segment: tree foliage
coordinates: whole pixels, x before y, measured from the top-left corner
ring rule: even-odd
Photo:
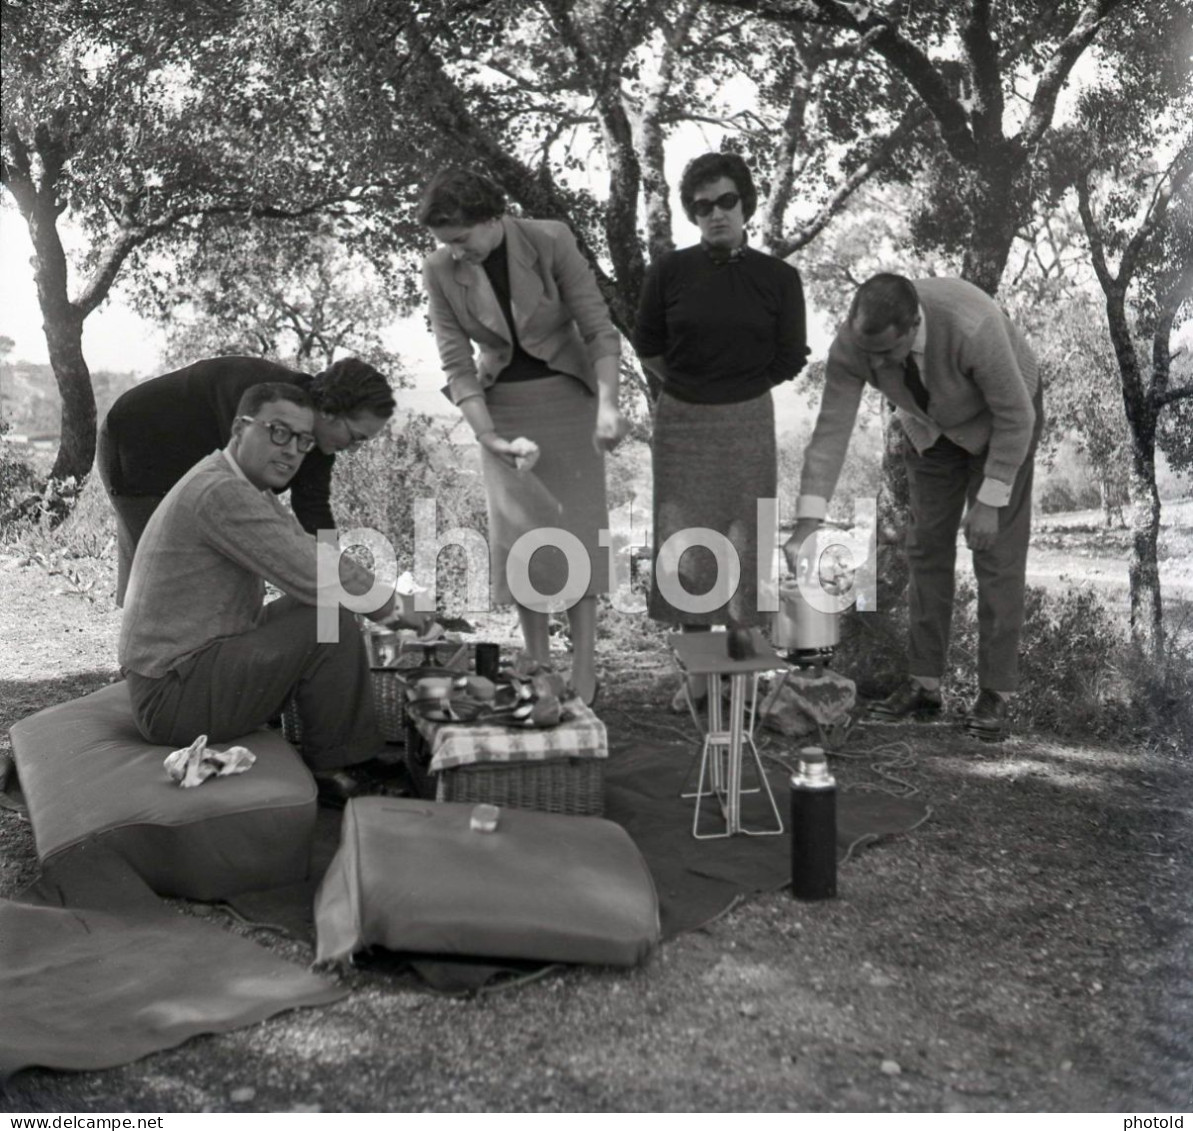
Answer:
[[[907,121],[918,112],[931,120],[931,136],[901,150],[905,170],[924,170],[930,175],[920,205],[914,212],[913,229],[920,245],[940,247],[962,257],[962,275],[992,293],[997,292],[1017,230],[1027,221],[1043,187],[1037,171],[1054,142],[1057,106],[1079,60],[1088,53],[1114,73],[1142,21],[1150,35],[1173,35],[1188,23],[1181,0],[1142,3],[1136,0],[975,0],[962,4],[939,0],[910,5],[850,3],[843,0],[716,0],[727,9],[755,13],[786,28],[832,28],[842,46],[851,45],[887,83],[881,110]],[[876,141],[875,133],[859,133],[853,154],[843,158],[847,166]]]
[[[309,371],[321,370],[346,352],[361,357],[388,375],[395,387],[410,387],[410,380],[385,334],[394,321],[394,307],[386,280],[367,258],[352,249],[325,220],[284,227],[249,222],[219,227],[188,254],[174,254],[151,285],[136,288],[139,309],[167,326],[167,351],[162,366],[173,369],[207,356],[226,354],[260,355]]]
[[[294,10],[248,0],[235,5],[169,0],[154,5],[80,3],[75,0],[4,0],[2,31],[5,93],[0,131],[0,184],[14,199],[32,236],[36,285],[52,364],[62,397],[62,439],[51,477],[82,482],[92,466],[95,435],[95,403],[82,346],[83,320],[104,302],[122,273],[156,271],[151,254],[176,232],[196,233],[234,217],[293,219],[360,202],[374,184],[367,160],[344,144],[319,73],[306,66],[310,46],[301,20],[278,18]],[[64,214],[83,232],[87,246],[73,279],[58,228]]]
[[[753,227],[764,249],[797,256],[827,295],[864,274],[861,243],[835,239],[832,226],[858,195],[880,181],[911,219],[917,260],[939,270],[952,263],[990,292],[998,288],[1016,233],[1032,221],[1055,141],[1057,107],[1080,60],[1087,59],[1108,105],[1129,97],[1151,114],[1172,87],[1129,65],[1131,53],[1181,27],[1181,0],[930,0],[910,6],[825,0],[324,0],[164,1],[156,5],[4,0],[3,181],[31,228],[51,359],[63,396],[63,438],[55,475],[86,474],[93,450],[94,408],[81,341],[82,322],[121,278],[135,281],[140,300],[173,317],[180,297],[215,318],[252,329],[259,349],[281,339],[276,315],[299,284],[313,305],[333,287],[317,240],[303,252],[304,223],[341,246],[345,264],[367,257],[380,276],[379,298],[405,310],[419,300],[415,262],[430,246],[414,219],[414,202],[429,175],[444,164],[465,164],[492,174],[522,212],[568,222],[591,260],[617,326],[628,333],[648,258],[695,235],[671,214],[678,155],[721,146],[740,150],[755,168],[763,202]],[[73,287],[56,226],[64,215],[85,232],[88,246]],[[336,336],[314,326],[311,307],[302,323],[300,350]],[[265,228],[276,222],[298,225],[289,252]],[[264,248],[258,272],[232,266]],[[646,404],[657,393],[634,368]],[[217,340],[200,333],[194,349]]]
[[[1164,656],[1165,640],[1157,549],[1161,506],[1156,483],[1156,447],[1165,435],[1161,420],[1186,414],[1193,397],[1193,384],[1173,380],[1173,331],[1179,319],[1193,314],[1193,126],[1193,89],[1189,58],[1193,29],[1186,21],[1182,35],[1156,36],[1172,29],[1153,25],[1150,12],[1132,30],[1133,50],[1113,89],[1094,88],[1081,99],[1076,126],[1057,150],[1051,173],[1055,190],[1073,192],[1094,273],[1103,296],[1105,322],[1116,361],[1119,388],[1130,437],[1129,477],[1133,550],[1130,568],[1132,628],[1137,641],[1158,659]],[[1178,466],[1184,453],[1179,442],[1172,447]],[[1162,101],[1165,113],[1153,112]]]

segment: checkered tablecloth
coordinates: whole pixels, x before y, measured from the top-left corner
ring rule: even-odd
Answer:
[[[490,763],[542,762],[566,758],[604,758],[608,757],[606,727],[596,714],[577,700],[564,704],[565,719],[556,726],[549,728],[515,728],[503,726],[432,722],[416,716],[413,720],[432,750],[430,772],[437,773],[466,765]]]

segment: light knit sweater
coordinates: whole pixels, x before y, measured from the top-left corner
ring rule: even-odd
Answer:
[[[120,668],[151,678],[161,678],[187,657],[216,640],[245,633],[255,627],[262,617],[266,581],[307,604],[318,604],[320,597],[320,575],[324,578],[323,598],[335,602],[340,579],[352,592],[365,592],[372,583],[372,573],[305,532],[271,492],[263,492],[248,482],[227,452],[216,452],[200,461],[173,487],[152,516],[138,545],[126,597],[119,641]],[[319,553],[332,555],[321,572],[317,567]]]
[[[960,279],[932,278],[914,282],[924,320],[916,358],[930,399],[927,413],[918,407],[903,381],[903,363],[887,362],[875,366],[875,359],[857,346],[847,323],[839,328],[828,355],[824,390],[813,436],[806,450],[801,478],[799,515],[820,518],[837,484],[865,384],[872,385],[897,406],[897,417],[915,448],[922,453],[944,435],[974,455],[986,453],[980,499],[996,506],[1005,504],[1016,475],[1029,453],[1035,417],[1033,400],[1039,381],[1037,362],[1021,332],[987,293]]]

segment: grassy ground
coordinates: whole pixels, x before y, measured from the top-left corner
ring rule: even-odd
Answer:
[[[119,1069],[76,1074],[32,1070],[18,1074],[1,1100],[12,1111],[189,1111],[626,1110],[1173,1111],[1193,1105],[1193,763],[1187,750],[1098,747],[1026,735],[992,748],[964,738],[952,721],[928,727],[866,728],[834,766],[846,789],[890,786],[881,765],[897,756],[897,777],[931,807],[931,818],[916,831],[864,851],[841,868],[839,899],[819,905],[796,904],[785,892],[754,899],[714,923],[665,945],[645,968],[631,972],[578,969],[496,995],[456,1000],[414,993],[376,973],[354,973],[350,998],[329,1008],[291,1012],[245,1030],[196,1040]],[[11,556],[0,560],[0,751],[7,751],[7,726],[37,709],[90,691],[113,678],[117,618],[104,587]],[[602,655],[612,747],[646,736],[675,748],[678,766],[685,765],[693,735],[663,709],[673,683],[656,638],[623,633]],[[12,896],[37,875],[32,836],[23,818],[0,809],[0,896]],[[311,960],[307,948],[258,932],[254,937],[298,964]]]

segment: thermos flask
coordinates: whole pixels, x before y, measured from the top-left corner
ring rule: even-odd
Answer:
[[[792,893],[797,899],[814,900],[834,897],[836,893],[836,781],[830,774],[823,749],[809,746],[798,753],[797,769],[790,782],[791,878]]]

